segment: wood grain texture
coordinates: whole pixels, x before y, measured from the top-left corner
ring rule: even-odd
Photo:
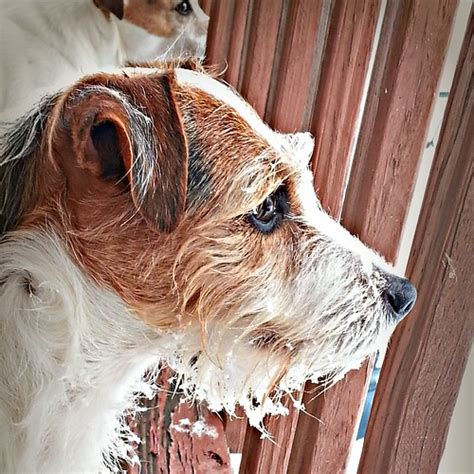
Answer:
[[[222,421],[216,414],[210,412],[203,406],[191,406],[186,403],[179,403],[171,413],[170,418],[171,424],[167,431],[170,438],[170,444],[168,449],[169,459],[169,474],[232,474],[229,452],[224,441],[225,438]]]
[[[368,383],[373,364],[365,363],[360,372],[366,377],[358,377],[355,384],[352,379],[344,379],[322,395],[314,396],[322,389],[318,386],[310,383],[306,384],[303,402],[307,413],[300,414],[291,453],[288,470],[288,474],[325,473],[337,473],[342,472],[348,455],[348,451],[359,417],[358,409],[361,391],[367,387],[359,387],[358,383]],[[345,413],[347,417],[334,416],[328,409],[328,402],[336,414],[341,412]]]
[[[311,131],[317,140],[313,164],[315,179],[315,187],[322,204],[336,219],[340,218],[345,188],[350,167],[350,152],[355,140],[356,124],[357,117],[362,106],[361,101],[380,8],[380,0],[368,0],[363,2],[349,1],[336,1],[332,12],[326,48],[321,69],[321,75],[314,102],[314,113],[312,118]]]
[[[231,43],[232,35],[231,35],[235,6],[235,1],[224,1],[213,0],[207,7],[210,18],[208,30],[208,35],[206,57],[207,64],[212,64],[219,72],[224,71],[226,67],[226,60]]]
[[[242,69],[237,86],[242,94],[263,118],[271,81],[275,57],[278,53],[276,50],[278,42],[278,34],[280,30],[280,22],[285,20],[285,9],[288,3],[283,0],[261,0],[253,2],[252,14],[248,26],[248,34],[246,42],[246,54],[241,66]]]
[[[379,385],[375,398],[359,470],[360,473],[436,472],[445,445],[449,424],[474,335],[474,306],[473,279],[474,257],[472,242],[474,231],[474,194],[473,177],[474,155],[474,27],[472,11],[470,21],[454,79],[417,230],[408,266],[408,273],[418,287],[419,295],[413,314],[397,330],[382,369]]]
[[[318,0],[294,0],[289,2],[284,13],[285,20],[280,27],[278,54],[274,57],[272,79],[266,106],[265,119],[272,126],[284,132],[292,132],[309,129],[314,96],[320,71],[321,57],[327,32],[328,14],[329,3]]]
[[[457,0],[440,0],[434,3],[423,0],[415,0],[408,2],[388,2],[375,63],[342,216],[343,224],[368,244],[377,248],[388,260],[395,261],[409,202],[411,197],[419,159],[424,146],[434,95],[436,91],[451,31],[452,20],[457,6]]]
[[[328,28],[331,10],[329,2],[309,0],[291,2],[287,1],[282,4],[278,34],[272,43],[275,47],[272,60],[267,71],[269,75],[261,88],[258,82],[253,84],[254,89],[265,98],[257,110],[271,126],[279,130],[291,132],[299,130],[308,130],[311,123],[311,115]],[[289,415],[285,417],[274,417],[265,419],[265,425],[273,440],[261,439],[261,433],[252,427],[247,429],[241,466],[241,473],[283,473],[287,471],[294,436],[296,429],[299,413],[289,402]],[[245,98],[248,93],[243,87],[242,92]],[[300,399],[302,395],[298,393],[295,398]],[[259,15],[258,8],[254,15]],[[246,69],[245,74],[250,74]]]
[[[231,40],[226,60],[226,69],[224,77],[226,81],[234,87],[237,88],[239,84],[239,80],[241,76],[242,62],[246,56],[246,52],[248,47],[249,35],[249,26],[252,19],[253,10],[252,5],[255,0],[239,0],[236,4],[234,13],[232,26],[230,32],[227,33],[231,35]]]
[[[385,15],[366,107],[356,152],[356,156],[342,210],[343,223],[354,233],[361,235],[367,244],[377,249],[388,258],[393,258],[399,243],[401,232],[398,221],[392,217],[398,213],[403,222],[412,190],[428,124],[433,97],[440,75],[455,8],[454,2],[446,4],[437,16],[428,12],[430,6],[425,2],[394,2],[389,5]],[[322,420],[323,425],[318,427],[318,421],[300,416],[290,465],[299,466],[299,472],[343,472],[359,419],[370,372],[365,365],[362,370],[348,374],[344,382],[336,385],[324,399],[316,403],[313,415]],[[417,83],[406,84],[403,88],[399,77],[409,76],[414,69],[425,73],[417,78]],[[436,50],[430,40],[424,41],[419,35],[431,36],[432,28],[438,31]],[[392,94],[396,94],[383,108],[381,103],[389,94],[387,86],[392,83]],[[312,432],[318,438],[313,445],[309,440]],[[416,128],[409,127],[410,121],[416,121]],[[335,196],[334,189],[328,189],[329,195]],[[305,449],[300,449],[299,442],[304,443]],[[375,141],[378,146],[367,146]],[[375,132],[372,123],[379,127]],[[385,131],[397,131],[396,135]],[[341,204],[336,202],[336,211]],[[400,170],[401,162],[405,167]]]
[[[268,431],[272,437],[272,441],[261,438],[261,433],[254,428],[249,427],[246,434],[240,472],[242,474],[264,474],[268,473],[277,474],[283,474],[287,472],[291,453],[291,448],[293,441],[299,414],[297,410],[291,408],[289,414],[284,417],[266,417],[264,423]],[[301,400],[301,394],[295,394],[295,400]]]
[[[228,446],[231,453],[241,453],[243,452],[245,436],[247,428],[248,422],[241,407],[237,407],[235,417],[229,417],[224,415],[225,434],[227,441]]]
[[[153,400],[144,400],[143,405],[146,410],[136,417],[129,423],[132,429],[140,439],[141,443],[136,447],[137,453],[142,466],[135,465],[128,470],[129,474],[138,474],[141,472],[158,472],[161,474],[169,474],[169,438],[166,434],[166,427],[170,425],[169,418],[169,414],[172,408],[172,403],[167,393],[169,386],[168,380],[171,376],[171,370],[163,366],[156,380],[157,386],[162,388],[157,394]]]
[[[175,393],[169,382],[173,372],[165,366],[160,372],[156,382],[160,389],[156,397],[152,400],[145,400],[142,405],[146,409],[129,422],[132,429],[142,441],[136,448],[138,456],[141,462],[141,466],[135,465],[128,469],[129,474],[147,473],[166,474],[184,474],[190,472],[197,474],[231,474],[230,459],[222,419],[216,414],[209,411],[204,404],[191,406],[183,401],[179,393]]]

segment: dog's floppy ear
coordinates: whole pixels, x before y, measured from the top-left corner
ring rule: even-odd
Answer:
[[[135,206],[150,226],[162,232],[172,232],[180,221],[184,213],[186,201],[188,171],[187,143],[181,117],[173,95],[173,75],[169,73],[154,77],[146,91],[146,104],[135,105],[131,100],[131,89],[110,88],[110,84],[81,86],[80,91],[73,92],[64,107],[63,122],[71,139],[75,158],[75,169],[81,169],[102,182],[109,182],[120,189],[124,187],[124,180]]]
[[[124,0],[94,0],[94,4],[105,13],[107,14],[111,13],[115,15],[118,19],[122,20],[124,16]]]

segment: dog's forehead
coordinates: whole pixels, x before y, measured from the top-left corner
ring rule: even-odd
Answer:
[[[289,160],[293,165],[305,167],[312,153],[314,146],[312,137],[308,133],[285,134],[272,130],[258,115],[252,107],[229,85],[219,81],[208,75],[185,69],[175,69],[175,72],[177,81],[180,86],[199,90],[213,98],[224,105],[232,109],[238,114],[242,121],[246,123],[253,133],[266,142],[270,148],[274,150],[283,161]]]
[[[178,84],[198,89],[202,91],[235,110],[246,123],[252,128],[254,132],[274,146],[282,145],[284,141],[282,136],[272,130],[264,123],[253,109],[229,86],[207,75],[184,69],[177,69],[175,71]]]
[[[306,168],[313,153],[314,141],[311,134],[304,132],[284,134],[273,130],[262,120],[251,106],[229,85],[217,80],[205,73],[177,67],[173,69],[177,84],[184,89],[197,90],[236,112],[242,122],[249,126],[249,132],[254,134],[267,143],[269,148],[273,149],[280,158],[300,168]],[[120,74],[124,73],[130,76],[153,76],[164,71],[159,68],[133,66],[120,69]]]

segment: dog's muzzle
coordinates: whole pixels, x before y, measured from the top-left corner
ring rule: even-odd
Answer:
[[[407,315],[411,311],[415,304],[417,296],[417,291],[413,284],[408,280],[391,274],[387,274],[386,279],[386,286],[382,294],[382,296],[390,310],[397,319],[399,321]]]

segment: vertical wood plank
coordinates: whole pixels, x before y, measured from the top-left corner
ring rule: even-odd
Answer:
[[[210,19],[208,29],[206,55],[207,63],[216,67],[219,71],[225,69],[225,62],[230,46],[232,34],[231,28],[235,5],[235,1],[223,1],[215,0],[208,6]]]
[[[146,400],[142,403],[145,409],[129,422],[131,429],[141,438],[141,443],[135,446],[141,465],[135,465],[127,470],[129,474],[148,473],[171,474],[178,474],[188,472],[199,474],[213,473],[218,474],[231,474],[229,451],[227,444],[222,420],[217,414],[210,412],[204,404],[196,405],[191,405],[184,403],[179,393],[175,393],[169,381],[172,376],[172,370],[163,366],[156,382],[160,389],[154,400]]]
[[[363,8],[356,2],[337,1],[333,9],[318,91],[316,95],[312,131],[316,138],[316,148],[313,166],[315,173],[315,186],[323,205],[336,219],[340,216],[350,162],[349,150],[353,142],[357,115],[361,102],[380,6],[380,1],[365,2]],[[361,377],[358,384],[346,384],[344,380],[321,396],[314,398],[320,388],[310,383],[306,384],[302,400],[307,413],[300,413],[291,453],[288,473],[319,472],[340,472],[345,462],[358,415],[357,405],[366,385],[366,377]],[[332,420],[333,413],[328,412],[327,400],[333,400],[332,410],[344,412],[347,416]],[[371,371],[366,365],[361,373],[365,375]]]
[[[353,437],[353,431],[359,417],[358,411],[353,409],[356,402],[358,404],[361,391],[358,384],[351,383],[344,379],[322,395],[318,395],[322,387],[307,382],[302,400],[307,413],[301,413],[298,422],[295,438],[293,443],[289,465],[288,474],[320,473],[339,473],[344,472],[344,467],[348,454],[349,445]],[[327,400],[330,400],[334,413],[345,412],[347,417],[336,416],[331,420],[327,415]],[[372,364],[365,364],[361,370],[365,377],[361,378],[361,382],[366,382],[369,378]]]
[[[336,1],[333,9],[325,54],[317,94],[314,101],[314,113],[312,121],[311,130],[316,139],[316,148],[313,163],[315,178],[315,187],[322,204],[336,219],[340,218],[347,177],[350,167],[350,151],[355,140],[356,122],[361,106],[362,96],[380,8],[380,0],[368,0],[361,3],[352,1]]]
[[[269,97],[260,102],[260,114],[265,110],[265,119],[275,128],[285,131],[294,131],[309,128],[311,121],[311,113],[321,60],[324,49],[330,15],[330,1],[299,0],[298,1],[285,3],[281,15],[285,17],[280,23],[277,36],[274,40],[275,48],[272,65],[261,93]],[[270,417],[265,420],[265,425],[273,440],[261,439],[261,433],[253,428],[247,429],[241,466],[241,473],[287,473],[292,444],[299,414],[292,406],[288,399],[289,415],[285,417]],[[299,400],[301,393],[294,397]],[[244,97],[247,92],[243,90]],[[257,83],[252,86],[257,87]]]
[[[246,49],[248,45],[249,28],[252,18],[252,5],[254,0],[238,0],[235,7],[233,21],[231,29],[231,40],[227,56],[227,69],[224,77],[228,83],[237,88],[239,82],[239,78],[241,74],[241,65],[246,53]]]
[[[241,453],[243,452],[245,436],[247,428],[248,421],[241,407],[236,408],[236,417],[225,417],[225,433],[230,452],[233,453]]]
[[[388,2],[366,106],[343,212],[343,224],[359,236],[363,241],[376,247],[388,260],[393,261],[396,256],[418,165],[419,158],[424,146],[428,122],[451,30],[452,21],[457,5],[457,0],[441,0],[437,2],[428,2],[424,0],[414,0],[410,2]]]
[[[382,369],[359,469],[359,473],[384,472],[388,473],[409,472],[436,472],[444,449],[450,420],[474,335],[474,321],[472,310],[474,304],[473,279],[474,257],[471,238],[474,234],[474,194],[473,177],[474,155],[474,21],[471,9],[471,16],[452,87],[408,266],[408,273],[418,287],[419,295],[413,315],[398,328]]]
[[[269,93],[265,115],[266,122],[282,131],[292,132],[309,128],[309,119],[311,115],[313,100],[321,62],[320,58],[325,42],[327,20],[329,15],[323,13],[323,8],[329,9],[331,3],[321,0],[295,0],[290,2],[285,13],[286,21],[280,32],[281,52],[280,57],[275,57],[274,61],[271,87]]]
[[[272,441],[261,438],[261,433],[256,429],[249,427],[246,435],[240,471],[241,474],[264,474],[268,473],[277,474],[283,474],[287,472],[296,425],[298,420],[299,412],[291,408],[289,415],[284,417],[267,417],[264,423],[268,431],[272,437]],[[302,394],[297,394],[294,399],[299,399]]]
[[[410,2],[389,2],[386,10],[354,162],[342,211],[343,224],[392,261],[399,245],[401,231],[416,174],[418,160],[421,155],[430,114],[433,96],[439,79],[457,2],[447,0],[435,4],[417,0]],[[363,369],[347,375],[345,381],[332,388],[324,399],[317,403],[315,415],[322,421],[324,436],[318,437],[316,443],[310,440],[311,434],[317,431],[317,423],[306,420],[299,424],[300,432],[297,439],[311,452],[310,460],[306,448],[300,448],[291,459],[291,465],[301,466],[300,472],[343,472],[359,418],[367,383],[368,372],[366,364]],[[335,443],[337,439],[337,450],[334,454]]]
[[[213,0],[200,0],[199,3],[204,12],[209,16],[211,11]]]
[[[243,72],[239,80],[238,88],[243,95],[263,118],[269,91],[280,26],[280,22],[285,20],[285,15],[281,13],[289,0],[260,0],[253,3],[253,11],[249,31],[245,61],[243,65]]]

